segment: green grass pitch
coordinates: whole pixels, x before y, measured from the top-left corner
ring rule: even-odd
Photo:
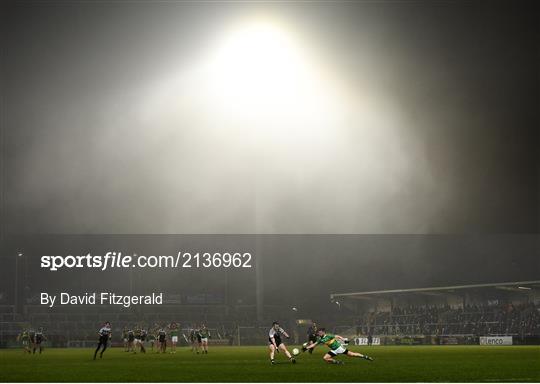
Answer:
[[[208,355],[196,355],[186,347],[178,348],[177,354],[134,354],[123,352],[122,348],[112,348],[107,350],[102,360],[92,361],[93,350],[87,349],[46,349],[42,355],[28,355],[19,350],[0,350],[0,382],[254,382],[463,382],[536,382],[540,381],[540,346],[373,346],[369,347],[351,347],[352,350],[364,352],[375,358],[374,362],[340,356],[341,360],[345,361],[345,365],[330,365],[323,362],[322,357],[325,348],[319,347],[312,356],[306,353],[299,355],[295,366],[288,362],[283,354],[277,355],[278,365],[270,366],[266,347],[212,347]]]

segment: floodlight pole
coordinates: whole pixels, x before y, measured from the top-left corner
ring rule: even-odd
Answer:
[[[262,324],[264,317],[264,290],[263,267],[263,255],[261,243],[262,240],[261,229],[265,227],[263,226],[260,209],[261,211],[259,196],[259,184],[260,180],[259,175],[261,173],[256,171],[253,178],[254,186],[254,194],[255,210],[254,214],[255,228],[255,265],[256,283],[255,281],[256,289],[256,316],[258,324]],[[262,167],[263,162],[262,162],[258,152],[254,152],[254,163],[260,167]],[[254,129],[252,132],[251,140],[255,143],[256,139],[256,132]]]
[[[262,259],[262,252],[260,252],[261,247],[260,244],[260,235],[256,233],[256,247],[255,245],[256,253],[255,257],[256,277],[256,311],[257,321],[259,324],[262,323],[264,316],[264,289],[263,282]]]
[[[18,277],[19,273],[19,257],[20,259],[22,253],[18,252],[15,258],[15,266],[14,287],[14,306],[13,311],[14,315],[15,315],[19,313],[18,308],[19,310],[19,297],[18,299],[19,293],[19,281]]]
[[[18,313],[18,255],[16,258],[15,266],[14,291],[14,314]]]

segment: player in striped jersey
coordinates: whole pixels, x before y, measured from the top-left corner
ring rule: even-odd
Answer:
[[[94,359],[95,361],[97,354],[101,347],[102,349],[100,354],[100,358],[102,358],[103,354],[107,347],[108,343],[108,342],[111,338],[112,337],[111,326],[110,322],[105,322],[101,329],[98,332],[99,338],[98,345],[95,351],[94,355]]]
[[[270,356],[271,364],[275,364],[274,357],[275,353],[279,353],[280,350],[284,352],[287,357],[293,364],[297,362],[295,359],[290,353],[285,345],[281,339],[281,334],[288,339],[290,336],[285,332],[283,328],[281,328],[278,322],[273,322],[272,327],[269,332],[269,344]]]

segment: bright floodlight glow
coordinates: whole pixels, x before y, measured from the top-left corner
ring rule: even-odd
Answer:
[[[206,82],[206,98],[212,101],[214,112],[237,128],[242,126],[251,132],[255,131],[265,141],[283,140],[285,133],[289,139],[309,136],[310,140],[322,139],[327,133],[328,126],[332,124],[337,116],[337,98],[322,73],[302,50],[301,45],[295,40],[294,35],[279,25],[264,21],[259,21],[240,25],[224,35],[208,59]]]
[[[269,24],[251,24],[238,29],[225,37],[218,48],[216,55],[213,59],[212,75],[210,79],[218,89],[228,94],[234,102],[250,102],[252,107],[258,104],[267,103],[273,105],[281,101],[287,88],[302,79],[302,67],[300,57],[283,31]],[[260,107],[269,107],[265,105]]]
[[[135,126],[142,138],[140,150],[154,145],[159,155],[157,162],[170,171],[155,175],[174,199],[185,194],[202,207],[213,201],[228,202],[220,205],[234,210],[237,195],[242,202],[256,194],[257,216],[257,231],[273,233],[281,224],[275,224],[276,212],[282,212],[288,204],[299,208],[306,227],[334,231],[337,227],[365,231],[385,229],[390,225],[400,228],[411,228],[411,214],[419,231],[433,212],[421,205],[411,203],[413,186],[421,186],[422,196],[415,196],[415,201],[431,199],[437,206],[446,202],[445,186],[434,183],[423,140],[408,134],[419,118],[405,107],[402,92],[396,92],[392,84],[382,82],[376,62],[357,60],[353,72],[349,67],[351,63],[336,55],[335,51],[318,40],[316,35],[268,16],[235,21],[214,30],[211,37],[201,40],[192,56],[179,49],[178,59],[168,65],[172,71],[160,72],[138,92],[137,121],[124,122],[122,113],[114,124],[123,127],[122,134],[130,134]],[[389,225],[385,213],[398,197],[402,198],[399,208],[403,218]],[[186,187],[191,177],[198,189],[196,194],[188,194]],[[314,207],[319,207],[324,223],[311,216]],[[366,58],[374,54],[374,49],[362,46]],[[229,189],[214,188],[218,184],[227,184]],[[126,103],[126,110],[131,111],[132,106]]]

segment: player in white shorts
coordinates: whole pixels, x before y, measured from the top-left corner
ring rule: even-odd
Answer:
[[[176,353],[176,346],[178,342],[178,332],[179,334],[178,325],[174,322],[169,325],[169,333],[171,337],[171,349],[170,353]]]
[[[269,332],[269,345],[271,365],[275,364],[274,357],[275,353],[279,353],[280,350],[284,352],[287,357],[293,364],[297,362],[294,358],[287,349],[287,348],[281,339],[281,335],[287,338],[290,338],[288,334],[281,328],[278,322],[273,322],[272,327]]]
[[[210,332],[209,331],[204,323],[199,331],[199,332],[201,339],[201,343],[202,353],[204,354],[208,354],[208,341],[211,336]]]

